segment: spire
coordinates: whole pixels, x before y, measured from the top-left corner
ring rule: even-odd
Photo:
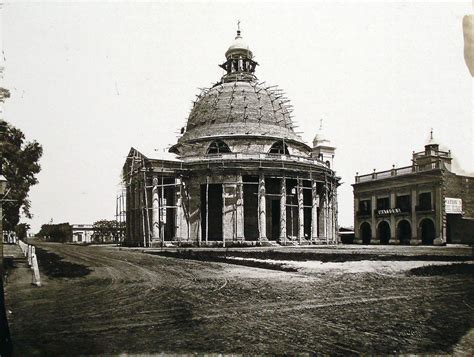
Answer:
[[[433,132],[434,132],[432,127],[430,130],[428,141],[427,140],[426,145],[435,145],[436,143],[435,139],[434,138]]]
[[[225,82],[234,81],[251,81],[256,79],[255,75],[253,74],[258,63],[252,60],[253,54],[248,45],[243,39],[241,34],[240,20],[237,21],[237,33],[234,41],[225,53],[227,61],[219,66],[227,72],[221,80]]]
[[[241,35],[240,24],[240,20],[238,20],[237,23],[237,35],[235,39],[242,38]]]
[[[321,117],[320,121],[320,125],[317,133],[313,140],[313,146],[315,147],[320,145],[324,143],[326,145],[330,145],[330,141],[326,136],[326,134],[323,128],[323,120]]]

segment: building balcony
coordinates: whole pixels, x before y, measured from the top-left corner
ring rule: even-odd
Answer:
[[[357,217],[362,217],[371,216],[371,211],[369,210],[360,210],[362,211],[357,211],[356,213]]]
[[[378,172],[374,171],[374,172],[370,174],[360,175],[355,175],[355,182],[360,183],[380,180],[394,177],[412,174],[416,174],[416,173],[439,169],[443,167],[442,162],[440,160],[432,162],[421,165],[415,165],[398,168],[392,168],[391,170],[387,170]]]
[[[428,156],[444,158],[451,158],[451,153],[449,150],[448,152],[444,151],[436,150],[437,151],[432,151],[428,153],[426,151],[416,152],[418,153],[413,153],[413,160],[415,160],[419,158],[427,157]]]
[[[431,212],[435,211],[435,205],[429,206],[422,206],[419,205],[415,206],[415,211],[420,213],[427,212]]]

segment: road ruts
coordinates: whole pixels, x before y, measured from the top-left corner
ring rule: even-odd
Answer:
[[[469,319],[469,307],[461,301],[472,301],[474,297],[472,277],[409,277],[404,274],[323,274],[314,276],[231,265],[161,257],[118,248],[38,243],[40,247],[62,257],[68,261],[88,267],[92,273],[80,278],[52,278],[43,275],[44,286],[39,289],[17,283],[8,286],[9,308],[12,312],[11,327],[17,355],[47,354],[52,355],[144,353],[223,353],[268,354],[299,353],[339,355],[413,353],[450,353],[455,338],[460,338],[473,321]]]

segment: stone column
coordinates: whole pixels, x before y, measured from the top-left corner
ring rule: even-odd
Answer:
[[[358,227],[360,226],[359,215],[359,204],[360,200],[358,195],[357,197],[355,192],[354,194],[353,208],[354,216],[353,220],[354,224],[354,241],[352,241],[356,244],[360,244],[361,242]]]
[[[177,209],[176,207],[176,211],[177,233],[176,231],[178,241],[188,240],[187,233],[187,224],[184,213],[184,207],[181,179],[177,177],[176,182],[176,203]]]
[[[259,237],[259,241],[267,241],[266,230],[266,202],[265,191],[266,193],[265,186],[265,179],[263,174],[259,174],[258,197],[258,217]]]
[[[152,192],[152,239],[158,239],[160,238],[159,229],[159,198],[158,179],[155,175],[152,182],[153,183]]]
[[[372,194],[371,199],[371,242],[375,239],[376,235],[376,222],[375,211],[377,208],[377,203],[376,196]]]
[[[390,216],[390,226],[391,236],[389,242],[389,244],[397,244],[396,235],[396,218],[393,212]],[[395,193],[391,193],[390,196],[390,206],[391,208],[395,208],[396,204],[396,197]]]
[[[418,239],[418,233],[417,214],[416,209],[417,195],[417,191],[416,187],[411,189],[411,229],[412,233],[411,234],[412,236],[410,242],[411,245],[419,245],[422,241]]]
[[[318,223],[317,210],[319,206],[319,197],[317,194],[317,183],[316,181],[312,181],[312,208],[311,212],[312,216],[311,223],[311,238],[313,242],[318,242],[319,238],[318,237]]]
[[[434,185],[433,190],[432,197],[433,195],[432,204],[432,209],[436,208],[434,209],[435,230],[435,238],[433,244],[436,245],[440,245],[447,242],[447,237],[446,220],[447,218],[445,213],[444,200],[442,193],[442,183],[437,184],[439,185]]]
[[[244,217],[243,186],[242,175],[237,175],[236,200],[236,234],[237,240],[241,240],[241,241],[245,240],[244,233]]]
[[[320,204],[319,226],[319,240],[318,238],[319,243],[322,243],[327,242],[327,199],[323,192],[323,196],[320,196],[319,202]]]
[[[280,188],[280,237],[280,241],[286,243],[287,238],[286,235],[286,198],[286,179],[287,178],[283,177],[280,182],[281,183]]]
[[[201,233],[201,215],[200,211],[201,207],[200,202],[200,185],[195,177],[193,183],[189,182],[188,188],[189,204],[189,239],[198,243],[200,245],[202,240]]]
[[[333,207],[334,201],[328,197],[328,202],[327,205],[328,209],[328,213],[327,218],[328,216],[327,223],[327,242],[328,244],[332,244],[334,240],[334,226],[333,211]],[[330,192],[328,192],[328,196],[330,195]]]
[[[303,196],[303,184],[302,179],[298,179],[297,184],[298,184],[297,188],[298,200],[298,216],[299,228],[298,233],[299,243],[301,244],[304,238],[304,209],[303,205],[304,201]]]

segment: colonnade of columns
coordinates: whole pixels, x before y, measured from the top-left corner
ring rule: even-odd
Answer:
[[[311,187],[307,188],[311,190],[311,214],[310,241],[316,243],[336,243],[336,236],[335,211],[333,208],[335,202],[332,200],[328,203],[326,198],[318,196],[318,182],[311,179]],[[268,241],[266,229],[267,213],[265,178],[264,174],[260,174],[258,182],[258,215],[259,241]],[[287,179],[284,177],[280,179],[280,219],[279,242],[287,242],[288,238],[287,231],[287,187],[286,183]],[[303,179],[298,178],[296,190],[297,200],[297,206],[298,240],[301,244],[306,238],[304,233],[305,229],[304,216],[304,190]],[[318,208],[320,208],[320,213],[318,218]]]
[[[319,193],[328,191],[326,187],[320,187],[326,183],[313,180],[309,180],[311,184],[306,187],[302,178],[296,178],[296,204],[291,205],[287,204],[287,179],[295,180],[295,178],[289,178],[281,177],[279,181],[279,205],[280,209],[279,226],[279,236],[270,238],[285,244],[291,239],[296,240],[300,243],[309,241],[313,243],[336,243],[337,239],[335,216],[334,199],[328,199],[328,194],[321,197]],[[200,227],[201,223],[201,215],[199,211],[208,209],[199,203],[200,198],[198,192],[201,184],[193,182],[191,197],[185,197],[182,183],[179,178],[174,179],[174,183],[164,184],[163,177],[157,175],[153,177],[151,189],[151,241],[164,242],[164,224],[166,219],[174,219],[175,230],[173,240],[205,242],[205,238]],[[209,219],[222,219],[222,227],[223,241],[234,240],[245,241],[244,218],[244,184],[251,184],[258,185],[257,194],[257,217],[258,241],[264,242],[269,240],[267,229],[267,201],[271,195],[266,192],[266,179],[264,174],[260,174],[256,183],[243,182],[241,175],[232,176],[229,182],[218,182],[223,185],[222,194],[222,218],[216,217],[209,217],[206,210],[207,218],[205,224],[208,225]],[[287,226],[287,209],[288,205],[297,215],[291,223],[298,227],[295,237],[288,237]],[[175,201],[173,205],[165,200],[165,187],[175,186]],[[305,190],[311,190],[311,204],[304,205],[305,201]],[[310,235],[305,235],[305,214],[310,214],[310,219],[306,218],[306,222],[310,221],[310,227],[306,227],[306,232],[310,231]],[[166,210],[172,208],[176,213],[171,217],[166,217]],[[208,177],[205,183],[207,188],[210,182]],[[203,231],[208,233],[208,227]],[[208,202],[208,196],[204,202]],[[306,195],[306,201],[310,200]]]

